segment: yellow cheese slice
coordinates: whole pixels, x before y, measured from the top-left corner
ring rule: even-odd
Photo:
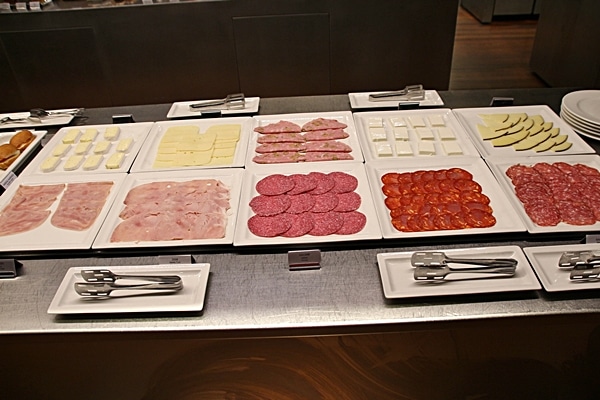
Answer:
[[[92,170],[96,170],[99,166],[103,158],[103,156],[99,154],[96,154],[89,156],[85,161],[83,165],[83,169],[88,171]]]
[[[104,139],[111,141],[117,140],[119,136],[120,132],[120,128],[117,126],[110,126],[112,127],[107,127],[104,133]]]
[[[216,141],[213,146],[214,150],[215,149],[232,148],[235,149],[237,146],[237,142],[235,141]]]
[[[211,150],[213,147],[213,142],[209,141],[199,141],[195,140],[193,141],[189,141],[181,142],[177,144],[177,152],[201,152]]]
[[[91,142],[79,142],[81,143],[77,144],[74,151],[76,155],[77,154],[84,155],[88,153],[88,152],[91,147]]]
[[[68,144],[74,144],[78,139],[80,134],[80,130],[78,129],[71,129],[67,131],[62,140],[63,143]]]
[[[565,134],[563,135],[558,135],[554,137],[553,138],[555,142],[555,146],[560,145],[567,141],[568,137],[569,136]]]
[[[214,148],[212,156],[215,157],[230,157],[234,156],[235,152],[235,148],[220,148],[218,149]]]
[[[561,144],[557,145],[552,148],[553,151],[558,152],[562,152],[567,150],[571,148],[573,143],[566,141]]]
[[[43,161],[42,165],[41,163],[41,167],[40,167],[43,172],[49,172],[54,171],[60,162],[61,158],[56,156],[52,156]]]
[[[211,151],[199,152],[188,153],[180,154],[177,160],[181,165],[186,166],[199,166],[208,164],[211,160],[212,156],[212,149]]]
[[[498,114],[481,114],[479,115],[485,123],[487,125],[500,125],[507,121],[509,117],[509,114],[505,114],[502,113]]]
[[[208,165],[231,165],[233,162],[233,157],[213,157]]]
[[[75,170],[79,168],[84,159],[84,156],[80,155],[74,155],[70,157],[69,157],[63,167],[64,170],[69,171]]]
[[[118,152],[112,154],[107,161],[105,165],[107,169],[116,169],[120,168],[123,162],[125,154],[123,153]]]
[[[91,128],[87,128],[84,132],[80,139],[81,142],[93,142],[95,139],[98,133],[97,129]]]
[[[55,147],[52,152],[52,155],[56,157],[61,157],[63,156],[68,152],[72,145],[63,143],[58,143]]]
[[[549,150],[553,147],[554,147],[556,143],[554,139],[550,138],[533,148],[533,150],[539,153],[540,152],[544,152]]]
[[[479,133],[483,140],[489,140],[497,138],[503,135],[505,133],[501,132],[497,132],[493,129],[488,126],[477,124],[477,129]]]
[[[95,146],[93,152],[95,154],[106,154],[111,146],[111,142],[109,141],[99,141]]]
[[[518,151],[530,150],[537,146],[541,143],[549,139],[551,134],[547,132],[543,132],[543,133],[536,135],[528,137],[514,144],[513,143],[513,148]]]
[[[545,132],[549,132],[553,138],[559,135],[560,132],[560,128],[556,127],[553,128],[545,131]]]
[[[117,145],[116,151],[126,153],[131,147],[133,143],[133,138],[127,138],[119,141],[119,143]]]
[[[510,146],[528,137],[529,133],[524,130],[518,132],[513,134],[501,136],[501,137],[491,140],[492,145],[496,147],[503,147]]]

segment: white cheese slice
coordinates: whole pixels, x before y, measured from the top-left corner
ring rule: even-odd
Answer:
[[[103,158],[103,156],[99,154],[95,154],[90,156],[85,160],[85,161],[83,165],[83,169],[87,171],[96,170],[99,166]]]
[[[378,157],[389,157],[393,156],[393,154],[391,146],[389,143],[377,143],[375,146],[376,152]]]
[[[95,154],[106,154],[109,150],[111,146],[111,142],[109,141],[99,141],[95,146],[93,152]]]
[[[92,145],[91,142],[81,142],[75,146],[75,151],[74,149],[75,154],[83,155],[87,154],[90,149]]]
[[[130,149],[133,142],[133,138],[127,138],[119,141],[119,143],[117,145],[116,151],[126,153]]]
[[[391,125],[395,127],[406,127],[407,125],[406,121],[403,118],[399,117],[392,117],[394,118],[390,118]]]
[[[423,141],[419,141],[418,146],[420,156],[421,155],[435,155],[436,153],[434,144],[432,141],[424,140]]]
[[[444,150],[444,152],[448,155],[462,155],[463,153],[462,149],[459,144],[455,141],[445,141],[441,143]]]
[[[65,155],[70,150],[71,146],[70,144],[60,143],[55,146],[55,147],[52,152],[52,155],[56,157],[61,157]]]
[[[384,128],[382,127],[370,127],[369,130],[371,141],[385,141],[387,140],[387,136]]]
[[[409,121],[411,125],[413,128],[426,127],[426,124],[423,119],[419,116],[409,116]]]
[[[80,155],[74,155],[70,157],[69,157],[63,167],[64,171],[72,171],[78,169],[81,165],[84,159],[84,156]]]
[[[91,128],[87,128],[84,132],[80,139],[81,142],[93,142],[95,139],[98,133],[97,129]]]
[[[73,144],[77,142],[80,134],[80,130],[75,128],[76,129],[71,129],[67,131],[62,140],[63,144]]]
[[[104,133],[104,139],[109,141],[113,141],[118,139],[120,132],[120,128],[117,126],[113,126],[106,128],[106,129]]]
[[[439,114],[436,114],[428,116],[428,119],[431,126],[445,126],[445,122],[443,116]]]
[[[406,126],[402,126],[400,127],[394,127],[394,139],[397,141],[408,141],[409,139],[409,132],[407,127]]]
[[[374,128],[383,127],[383,122],[382,118],[378,117],[370,117],[368,120],[368,125],[370,128]]]
[[[456,137],[453,131],[448,127],[441,127],[439,128],[438,129],[438,133],[440,140],[452,140],[456,139]]]
[[[55,170],[58,165],[60,161],[60,157],[52,156],[43,161],[42,165],[41,163],[41,167],[40,167],[43,172],[50,172]]]
[[[110,156],[105,165],[107,169],[116,169],[120,168],[124,159],[125,154],[124,153],[116,152]]]
[[[419,140],[431,140],[431,141],[435,139],[435,137],[432,130],[428,128],[425,128],[421,127],[416,130]]]
[[[408,141],[400,141],[395,143],[395,147],[396,153],[399,156],[413,156],[414,154],[411,145]]]

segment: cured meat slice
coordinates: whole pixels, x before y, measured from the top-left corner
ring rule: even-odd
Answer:
[[[295,185],[291,190],[286,193],[290,195],[295,195],[305,193],[315,189],[317,185],[317,181],[314,176],[312,176],[309,174],[292,174],[291,177],[293,180]]]
[[[393,173],[387,173],[383,175],[382,174],[381,180],[383,184],[394,184],[398,183],[398,179],[400,174],[391,172]]]
[[[258,215],[265,216],[270,216],[279,214],[285,212],[289,208],[292,203],[292,201],[289,196],[285,195],[268,196],[260,195],[255,197],[251,200],[249,204],[254,213]]]
[[[600,177],[600,173],[597,169],[587,165],[578,163],[574,165],[577,168],[581,174],[588,176],[593,176]]]
[[[306,150],[307,146],[303,143],[296,143],[284,142],[282,143],[272,143],[262,144],[256,147],[255,151],[262,154],[267,153],[290,152],[300,152]]]
[[[367,219],[363,213],[356,211],[346,212],[342,214],[343,218],[343,224],[336,232],[337,234],[344,235],[348,235],[355,234],[363,230],[366,225]]]
[[[358,185],[358,179],[350,174],[343,172],[335,171],[337,172],[332,172],[328,174],[335,182],[335,186],[330,190],[335,193],[344,193],[351,192],[357,189]]]
[[[281,236],[290,238],[303,236],[309,233],[314,227],[314,221],[310,213],[303,213],[301,214],[289,215],[291,222],[291,228],[284,232]]]
[[[489,204],[490,200],[488,196],[480,192],[468,191],[463,191],[458,194],[458,198],[456,199],[464,203],[473,202],[485,204]],[[443,202],[445,201],[441,198],[446,195],[442,194],[440,196],[440,201]],[[454,194],[447,194],[452,198],[454,198]]]
[[[525,174],[538,174],[538,173],[533,167],[520,164],[516,164],[511,166],[505,171],[505,174],[512,180],[513,180],[520,175]]]
[[[338,121],[334,119],[317,118],[305,123],[302,127],[302,131],[306,132],[309,131],[313,131],[331,129],[346,129],[347,125]]]
[[[332,177],[326,174],[319,172],[310,172],[307,176],[314,178],[317,183],[316,187],[309,192],[310,194],[317,195],[329,192],[335,185],[335,182]]]
[[[72,183],[68,184],[65,192],[62,197],[56,210],[51,218],[52,225],[59,228],[77,231],[82,231],[87,229],[93,225],[103,208],[114,182],[108,181],[106,182]]]
[[[261,134],[257,139],[257,143],[261,144],[270,143],[303,143],[306,141],[304,137],[301,133],[293,132],[285,132],[287,133],[265,134]]]
[[[306,152],[335,152],[348,153],[352,152],[352,148],[348,145],[342,142],[334,140],[329,141],[311,142],[306,142]]]
[[[290,121],[281,120],[276,123],[271,123],[261,127],[255,127],[254,131],[264,134],[288,133],[301,132],[301,127],[298,125]]]
[[[312,217],[314,221],[314,226],[309,233],[310,235],[315,236],[324,236],[336,233],[344,224],[344,217],[340,213],[334,212],[328,212],[324,213],[312,213]]]
[[[0,236],[6,236],[26,232],[35,229],[44,223],[50,214],[50,210],[22,210],[18,211],[4,212],[0,213]]]
[[[319,130],[308,132],[304,134],[304,139],[307,141],[322,141],[331,140],[344,139],[349,137],[348,133],[342,129],[327,129],[323,130]]]
[[[580,226],[583,225],[591,225],[595,223],[596,219],[591,209],[582,202],[564,201],[560,201],[556,204],[562,221],[568,224]]]
[[[318,195],[313,195],[315,202],[311,210],[313,214],[316,213],[324,213],[329,212],[335,209],[339,202],[338,197],[335,193],[329,192]]]
[[[554,226],[558,225],[561,221],[561,217],[559,212],[553,204],[536,203],[534,204],[525,204],[525,210],[530,219],[536,224],[540,226]]]
[[[308,162],[331,161],[345,161],[354,160],[353,156],[349,153],[341,152],[322,152],[313,151],[305,153],[304,160]]]
[[[286,193],[292,189],[295,185],[294,181],[292,177],[280,174],[274,174],[266,177],[257,182],[255,187],[257,192],[262,195],[271,196],[278,195]]]
[[[291,196],[287,196],[290,198],[290,207],[286,211],[287,213],[292,214],[298,214],[307,212],[313,209],[315,202],[315,197],[307,193],[303,193]]]
[[[515,192],[518,198],[524,203],[542,197],[551,197],[551,191],[547,185],[543,183],[535,182],[528,182],[530,183],[520,185],[515,187]]]
[[[291,228],[293,220],[288,214],[277,214],[279,215],[265,217],[256,215],[252,216],[248,221],[248,228],[254,235],[262,237],[275,237],[283,234]]]
[[[468,179],[458,179],[454,180],[454,187],[458,189],[460,191],[473,191],[480,192],[482,191],[482,187],[476,182],[472,180]]]
[[[446,171],[446,178],[449,179],[455,179],[472,180],[473,178],[472,174],[469,172],[461,168],[451,168]]]
[[[254,163],[261,164],[266,164],[289,163],[294,163],[298,162],[305,161],[306,157],[300,153],[293,151],[288,152],[276,152],[260,154],[256,156],[252,159]]]
[[[477,228],[485,228],[494,226],[496,223],[496,218],[489,212],[483,210],[477,209],[472,209],[467,212],[465,216],[466,220],[470,227]]]
[[[360,195],[355,192],[350,192],[346,193],[341,193],[337,194],[338,199],[338,203],[334,209],[334,211],[339,212],[348,212],[357,210],[360,206],[362,201]]]

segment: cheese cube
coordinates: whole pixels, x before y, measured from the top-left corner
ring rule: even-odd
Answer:
[[[388,143],[377,143],[375,146],[376,152],[378,157],[390,157],[393,155],[391,145]]]
[[[421,140],[434,140],[434,135],[432,130],[428,128],[417,128],[417,135],[420,141]]]
[[[116,152],[110,156],[105,165],[107,169],[116,169],[120,168],[123,162],[125,154],[124,153]]]
[[[133,138],[127,138],[119,141],[119,143],[117,145],[116,151],[126,153],[130,149],[133,142]]]
[[[97,129],[89,128],[90,129],[86,129],[80,139],[81,142],[93,142],[95,139],[98,133]]]
[[[428,120],[429,120],[431,126],[445,126],[445,122],[443,116],[438,114],[436,114],[428,116]]]
[[[56,145],[52,152],[52,155],[56,157],[60,157],[64,156],[68,152],[72,145],[63,143],[58,143],[60,144]]]
[[[78,169],[81,165],[84,159],[84,155],[72,155],[74,156],[69,157],[63,167],[64,171],[72,171]]]
[[[407,125],[404,119],[400,117],[392,117],[394,118],[390,118],[391,125],[395,127],[406,127]]]
[[[408,128],[404,126],[405,127],[394,127],[394,137],[396,141],[408,141],[409,139],[409,135]]]
[[[76,128],[75,129],[71,129],[67,131],[62,140],[63,144],[71,144],[76,143],[78,139],[80,134],[80,130]]]
[[[426,127],[426,125],[424,121],[421,117],[417,116],[409,116],[409,121],[413,128],[424,127]]]
[[[92,145],[91,142],[81,142],[75,146],[75,151],[74,149],[75,154],[83,155],[87,154]]]
[[[382,127],[371,127],[373,128],[369,128],[369,132],[371,139],[371,141],[383,141],[387,140],[387,136],[384,128]]]
[[[109,141],[99,141],[94,148],[93,153],[96,154],[106,154],[109,150],[111,146],[111,142]]]
[[[448,127],[441,127],[439,128],[438,129],[438,133],[440,140],[452,140],[456,139],[456,137],[453,131]]]
[[[395,143],[395,147],[396,153],[399,156],[411,156],[413,155],[413,151],[410,143],[406,141],[400,141]]]
[[[420,156],[421,155],[435,155],[436,153],[434,143],[431,141],[419,141],[418,146]]]
[[[106,129],[104,133],[104,139],[109,141],[113,141],[117,139],[120,133],[120,128],[117,126],[113,126],[106,128]]]
[[[96,154],[89,156],[85,161],[83,165],[83,169],[87,171],[94,170],[96,170],[99,166],[103,158],[103,156],[99,154]]]
[[[41,167],[40,167],[43,172],[50,172],[55,170],[58,165],[60,161],[60,157],[52,156],[43,161],[42,165],[41,163]]]
[[[463,152],[459,144],[455,141],[445,141],[441,143],[444,150],[444,152],[448,155],[461,155],[464,153]]]
[[[368,126],[371,128],[376,128],[383,127],[383,122],[382,118],[378,117],[372,117],[368,119]]]

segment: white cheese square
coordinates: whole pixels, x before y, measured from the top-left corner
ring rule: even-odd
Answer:
[[[387,135],[384,128],[382,127],[370,127],[369,130],[370,137],[372,141],[386,141],[387,139]]]
[[[435,139],[435,137],[432,130],[428,128],[425,128],[421,127],[416,129],[417,135],[420,141],[421,140],[427,140],[431,141]]]
[[[439,128],[438,129],[438,133],[440,140],[454,140],[457,138],[456,137],[453,131],[448,127],[441,127]]]
[[[436,153],[435,147],[433,142],[432,141],[422,140],[424,141],[419,141],[418,146],[420,156],[421,155],[435,155]]]
[[[393,156],[393,154],[391,146],[389,143],[378,143],[375,145],[377,156],[380,157],[389,157]]]
[[[383,121],[381,117],[370,117],[368,120],[368,125],[370,128],[377,127],[383,127]]]
[[[426,124],[424,120],[419,116],[409,116],[409,121],[413,128],[426,127]]]
[[[407,125],[406,121],[401,117],[392,117],[394,118],[390,118],[391,125],[395,127],[406,127]]]
[[[411,145],[408,141],[400,141],[395,143],[395,147],[396,153],[399,156],[413,156],[414,154]]]
[[[75,146],[75,151],[74,149],[75,154],[83,155],[87,154],[92,145],[92,143],[90,142],[81,142]]]
[[[98,133],[97,129],[91,128],[87,128],[84,132],[80,139],[81,142],[93,142],[95,139]]]
[[[402,126],[400,127],[394,127],[394,139],[397,141],[408,141],[409,139],[409,132],[407,127],[406,126]]]
[[[443,151],[448,155],[462,155],[463,153],[462,149],[459,144],[455,141],[446,141],[442,142]]]
[[[428,119],[431,126],[444,126],[446,125],[444,119],[442,115],[438,114],[436,114],[428,116]]]

